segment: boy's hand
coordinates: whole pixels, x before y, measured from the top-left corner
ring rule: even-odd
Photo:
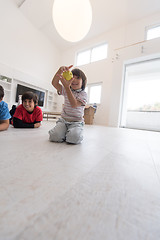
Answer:
[[[65,66],[61,66],[58,71],[57,74],[60,75],[64,72],[69,71],[71,67],[72,69],[73,65],[68,66],[70,67]]]
[[[68,84],[66,84],[66,80],[62,77],[63,72],[67,71],[71,71],[70,70],[71,67],[72,69],[73,65],[68,66],[70,67],[62,66],[61,66],[54,76],[52,80],[52,84],[57,90],[58,94],[61,94],[62,89],[62,85],[59,83],[59,79],[61,81],[65,88],[68,88]],[[69,83],[69,87],[70,85],[72,83]]]
[[[70,88],[71,84],[74,79],[73,77],[71,80],[67,80],[61,75],[59,76],[60,80],[65,88]]]
[[[39,128],[41,125],[41,123],[39,122],[34,124],[34,128]]]
[[[64,66],[60,67],[57,73],[57,75],[65,88],[70,88],[70,86],[72,82],[74,79],[73,77],[71,80],[67,80],[63,77],[62,73],[63,75],[63,72],[69,71],[71,67],[72,69],[73,65],[71,65],[68,67]]]

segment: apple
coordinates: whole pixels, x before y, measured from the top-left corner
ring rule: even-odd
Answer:
[[[69,81],[70,80],[73,78],[73,75],[71,71],[65,71],[67,72],[63,72],[63,74],[62,74],[65,79]]]

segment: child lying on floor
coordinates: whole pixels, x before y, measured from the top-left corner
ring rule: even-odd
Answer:
[[[41,108],[37,106],[38,100],[38,99],[37,95],[32,92],[27,92],[22,95],[22,104],[21,104],[17,107],[14,115],[13,116],[13,126],[16,128],[38,128],[41,126],[41,122],[43,118]]]
[[[9,112],[8,105],[7,103],[3,101],[4,94],[4,90],[2,86],[0,84],[0,131],[7,130],[9,126],[9,120],[11,117]]]

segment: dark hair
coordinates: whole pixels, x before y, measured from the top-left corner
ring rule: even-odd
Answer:
[[[0,84],[0,100],[2,100],[4,96],[4,90],[2,86]]]
[[[76,68],[72,70],[73,77],[75,75],[76,77],[77,75],[77,77],[82,79],[82,85],[81,89],[84,90],[87,82],[87,79],[85,75],[82,70],[81,70],[77,68]]]
[[[25,92],[22,96],[22,104],[24,100],[25,101],[27,99],[31,100],[32,98],[36,107],[38,104],[38,97],[35,93],[28,91],[29,92]]]

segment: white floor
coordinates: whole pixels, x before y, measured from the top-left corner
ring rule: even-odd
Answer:
[[[56,123],[44,121],[42,127],[38,129],[15,129],[11,127],[6,131],[0,133],[0,240],[112,240],[160,240],[160,133],[135,130],[110,128],[100,126],[88,125],[85,126],[84,139],[83,143],[79,145],[72,145],[64,143],[52,143],[48,141],[48,130]]]

